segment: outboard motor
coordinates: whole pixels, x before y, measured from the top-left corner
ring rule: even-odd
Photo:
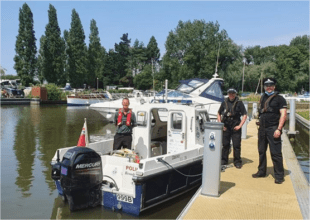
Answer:
[[[68,201],[70,210],[72,211],[89,207],[95,207],[101,203],[101,188],[103,176],[102,171],[102,166],[101,159],[100,155],[93,150],[89,148],[85,147],[77,147],[70,149],[66,152],[60,165],[60,183],[63,193]],[[58,177],[57,175],[59,167],[59,163],[53,164],[52,173],[52,178],[56,181]]]

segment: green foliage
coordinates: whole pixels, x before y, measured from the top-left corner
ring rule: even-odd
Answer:
[[[129,93],[132,91],[124,89],[115,90],[111,89],[112,90],[107,90],[111,93]]]
[[[115,65],[115,69],[114,82],[126,76],[126,69],[128,61],[128,57],[130,56],[130,49],[129,51],[131,39],[128,39],[128,33],[125,33],[121,38],[120,37],[121,41],[119,44],[115,44],[115,56],[113,56],[113,61]],[[121,84],[124,86],[130,86],[127,84]]]
[[[220,74],[226,77],[227,67],[240,57],[240,52],[241,48],[232,42],[225,30],[220,30],[220,26],[218,22],[215,23],[211,22],[206,23],[204,20],[194,20],[193,22],[189,21],[185,22],[179,21],[177,28],[169,33],[165,46],[166,46],[166,53],[163,59],[163,72],[160,76],[160,81],[164,80],[163,76],[171,80],[169,84],[173,85],[177,84],[179,80],[187,78],[211,78],[215,71],[218,51],[219,49],[219,62],[218,69]]]
[[[310,112],[308,111],[304,111],[302,112],[297,112],[297,114],[298,114],[304,118],[308,120],[310,119]]]
[[[62,92],[63,94],[62,90],[59,89],[55,84],[51,83],[52,84],[48,84],[46,85],[48,100],[60,100],[61,98]]]
[[[96,79],[98,78],[102,79],[103,78],[101,74],[100,75],[100,70],[103,66],[103,58],[105,54],[105,50],[101,45],[100,41],[98,28],[94,19],[92,19],[90,25],[89,45],[87,53],[88,59],[88,70],[89,72],[87,80],[87,84],[93,86],[91,87],[96,87]]]
[[[1,79],[12,80],[19,79],[19,76],[15,75],[4,75],[6,76],[1,78]]]
[[[44,77],[49,83],[54,83],[59,85],[61,84],[65,84],[66,80],[64,75],[65,53],[64,55],[65,49],[65,43],[61,36],[61,32],[58,24],[57,15],[56,9],[50,3],[48,13],[48,19],[49,21],[45,29],[45,35],[42,36],[40,40],[40,48],[39,52],[40,54],[38,58],[39,60],[38,77],[42,83]]]
[[[154,60],[158,60],[160,57],[160,50],[159,50],[157,42],[154,36],[151,37],[146,49],[146,53],[147,63],[151,63],[152,59]]]
[[[259,102],[261,97],[261,95],[256,95],[253,93],[252,93],[244,99],[242,100],[246,101]]]
[[[86,84],[88,77],[89,73],[87,69],[87,50],[85,42],[85,36],[82,24],[79,16],[77,12],[73,8],[71,19],[71,27],[69,31],[68,36],[65,36],[66,40],[66,50],[68,58],[68,62],[67,71],[68,76],[67,80],[70,82],[72,87],[82,87],[85,82]]]
[[[141,90],[146,90],[151,89],[153,85],[153,81],[152,74],[151,65],[147,65],[142,72],[134,77],[134,85],[136,89]]]
[[[16,54],[14,58],[15,63],[14,68],[16,70],[17,74],[21,80],[21,83],[26,86],[33,82],[33,80],[36,70],[37,66],[37,60],[36,55],[37,51],[35,33],[33,26],[33,15],[28,5],[25,2],[19,12],[19,27],[15,47]]]

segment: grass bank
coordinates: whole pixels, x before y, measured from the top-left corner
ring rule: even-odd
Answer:
[[[298,111],[297,109],[296,113],[306,119],[309,120],[310,116],[309,113],[310,115],[310,111],[309,110],[303,111]]]

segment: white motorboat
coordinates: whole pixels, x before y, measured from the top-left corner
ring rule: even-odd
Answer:
[[[199,79],[197,78],[185,80],[181,80],[179,85],[176,90],[167,90],[167,95],[165,90],[159,93],[154,96],[144,96],[140,94],[135,96],[134,98],[129,98],[130,104],[130,108],[140,107],[141,103],[150,103],[154,102],[165,103],[180,103],[185,104],[198,103],[207,104],[214,103],[214,105],[209,105],[210,109],[208,109],[211,114],[216,114],[219,108],[222,101],[224,101],[224,97],[222,93],[221,86],[224,79],[218,78],[216,73],[213,78],[209,80],[207,79]],[[116,111],[120,108],[122,108],[122,99],[102,103],[98,103],[90,105],[90,108],[95,110],[108,119],[114,116]]]
[[[52,160],[52,177],[55,181],[59,194],[68,202],[70,210],[92,207],[100,204],[108,208],[125,212],[134,215],[138,215],[143,211],[201,185],[202,179],[202,164],[204,144],[204,123],[211,120],[207,110],[209,105],[198,104],[146,103],[133,110],[137,117],[137,126],[133,130],[132,150],[124,149],[113,151],[113,138],[89,144],[88,147],[71,147],[58,149]]]
[[[92,104],[98,103],[102,103],[110,100],[106,94],[102,93],[92,93],[90,94],[80,94],[74,95],[76,94],[68,95],[67,98],[67,105],[70,106],[89,106]]]

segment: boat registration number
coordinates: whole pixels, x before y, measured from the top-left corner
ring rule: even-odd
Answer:
[[[133,204],[133,197],[125,195],[117,194],[117,200],[120,201]]]

